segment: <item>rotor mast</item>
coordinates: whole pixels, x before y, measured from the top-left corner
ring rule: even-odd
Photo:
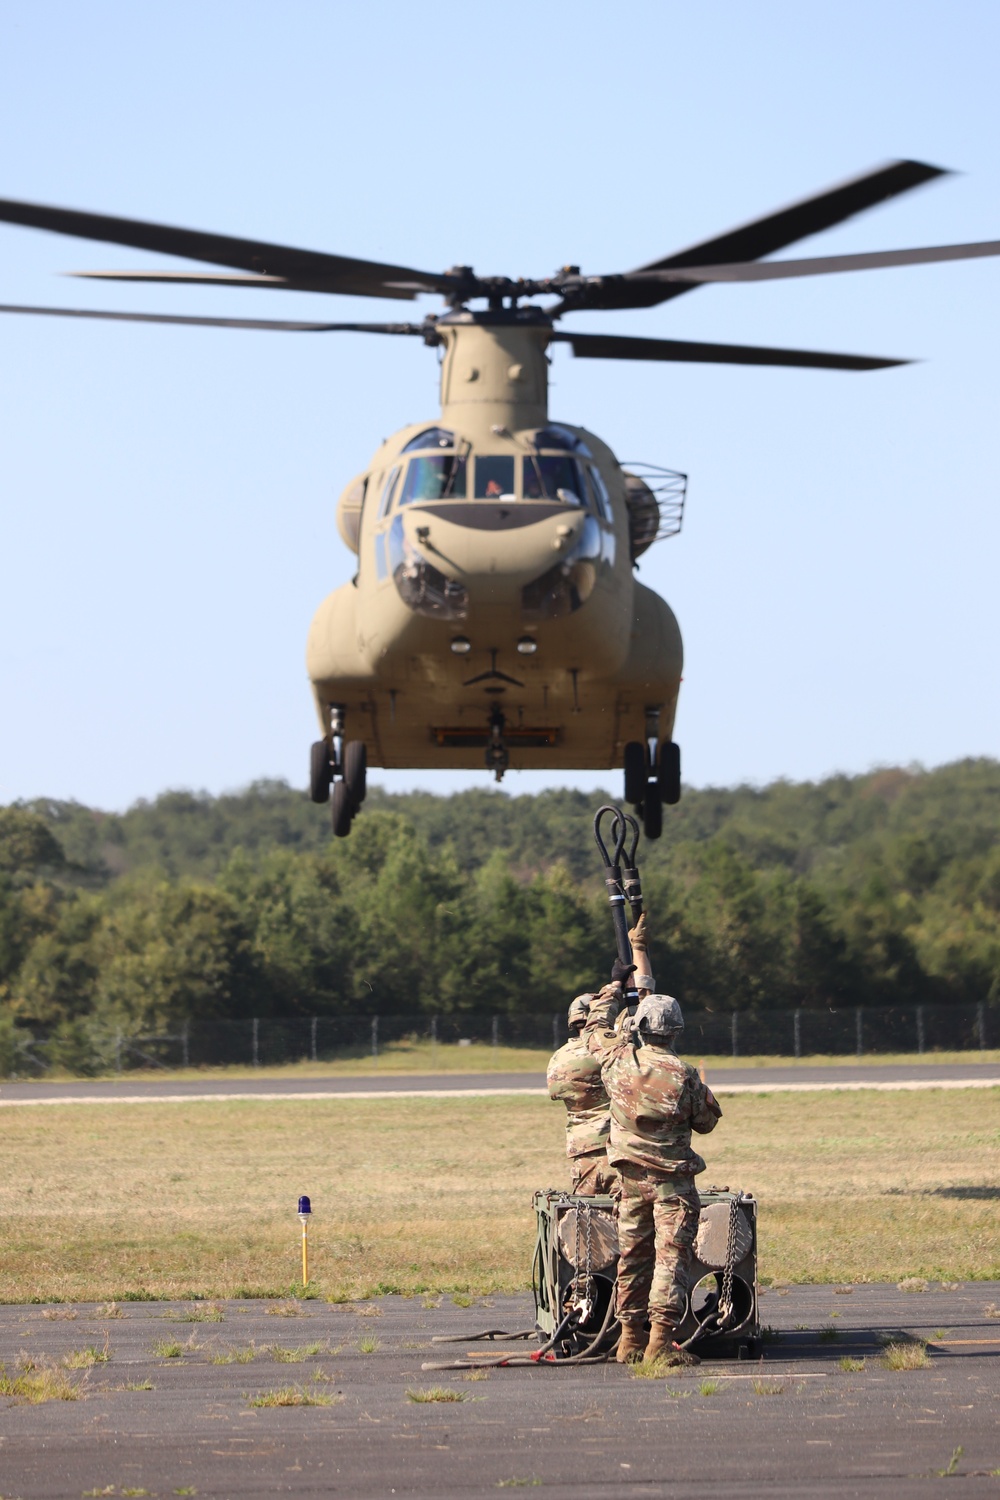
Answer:
[[[472,442],[482,442],[501,428],[511,433],[547,425],[548,360],[545,351],[551,335],[551,323],[541,315],[525,317],[526,309],[519,314],[457,312],[439,319],[434,329],[444,350],[441,371],[441,403],[443,424],[467,435]]]

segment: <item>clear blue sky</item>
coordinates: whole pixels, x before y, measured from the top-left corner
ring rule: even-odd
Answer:
[[[0,7],[0,193],[437,268],[464,261],[485,272],[542,275],[571,260],[594,272],[631,267],[895,156],[915,156],[962,172],[788,252],[795,255],[1000,238],[1000,7],[991,0],[764,0],[715,4],[380,4],[93,0],[86,7],[39,0]],[[707,288],[652,311],[577,316],[576,328],[922,357],[924,364],[872,374],[604,364],[555,353],[552,415],[597,429],[622,457],[666,463],[692,475],[685,531],[645,559],[641,576],[674,604],[686,638],[687,666],[677,730],[693,784],[765,780],[997,752],[998,369],[1000,260],[755,286]],[[266,775],[302,783],[314,722],[302,657],[314,605],[353,571],[333,525],[336,496],[386,432],[436,411],[436,359],[417,342],[134,327],[8,318],[0,322],[0,703],[0,801],[48,794],[116,808],[169,787],[232,788]],[[171,264],[152,257],[0,224],[0,301],[236,315],[349,318],[399,315],[400,305],[232,290],[100,287],[58,279],[61,270]],[[510,776],[511,790],[618,782],[607,776]],[[387,785],[469,785],[477,778],[396,774]]]

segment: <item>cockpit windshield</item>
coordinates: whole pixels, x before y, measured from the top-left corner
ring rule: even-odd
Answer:
[[[409,462],[399,504],[404,505],[417,501],[466,497],[466,457],[452,453],[447,455],[415,456]]]
[[[525,457],[523,461],[523,495],[525,499],[559,499],[577,505],[583,505],[586,492],[582,473],[576,461],[567,455],[538,454]]]

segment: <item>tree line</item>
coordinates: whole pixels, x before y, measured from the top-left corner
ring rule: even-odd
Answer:
[[[603,979],[613,955],[612,929],[591,824],[594,809],[608,794],[559,791],[519,797],[483,788],[446,797],[372,791],[348,841],[331,840],[324,812],[283,782],[264,782],[225,797],[173,791],[114,815],[71,803],[42,800],[0,808],[0,1072],[17,1030],[49,1035],[53,1058],[77,1056],[96,1027],[138,1037],[216,1018],[403,1015],[424,1026],[428,1016],[488,1011],[512,1018],[554,1010]],[[976,758],[935,769],[891,769],[806,783],[687,791],[667,816],[662,841],[639,849],[659,983],[692,1007],[720,1011],[801,1006],[1000,1003],[1000,761]]]

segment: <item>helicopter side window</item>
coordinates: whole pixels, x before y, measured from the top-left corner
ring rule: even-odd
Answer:
[[[401,451],[404,453],[434,449],[453,449],[455,445],[455,434],[451,431],[437,427],[423,430],[406,443]]]
[[[410,459],[399,503],[404,505],[417,501],[466,497],[467,477],[467,463],[464,455],[449,454],[417,456]]]
[[[377,518],[381,519],[387,515],[391,505],[393,495],[400,472],[400,465],[392,468],[387,477],[382,491]]]
[[[587,494],[580,468],[575,460],[566,455],[537,454],[526,456],[523,461],[523,495],[525,499],[561,499],[571,504],[582,505]]]
[[[478,455],[475,461],[475,495],[476,499],[514,500],[514,456],[496,455]]]
[[[600,471],[595,466],[588,468],[588,474],[596,505],[597,512],[607,524],[613,525],[614,517],[610,496]]]
[[[576,453],[588,458],[592,456],[588,446],[582,437],[560,424],[554,424],[536,432],[533,440],[536,448],[558,449]]]

